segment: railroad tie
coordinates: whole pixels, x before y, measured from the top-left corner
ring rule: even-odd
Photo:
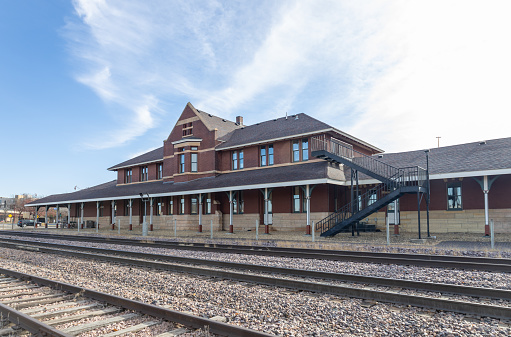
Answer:
[[[38,305],[37,301],[50,299],[51,298],[62,297],[66,294],[60,293],[56,293],[58,294],[51,294],[43,295],[27,298],[19,298],[10,300],[2,301],[1,300],[2,303],[7,305],[14,304],[19,303],[17,304],[30,303],[30,305]]]
[[[15,335],[15,331],[16,332],[13,328],[3,328],[5,329],[0,329],[0,336],[11,336]]]
[[[96,307],[100,305],[99,303],[92,303],[94,304],[89,304],[87,305],[68,308],[63,309],[50,312],[45,312],[37,314],[31,315],[31,317],[38,319],[45,319],[61,315],[63,314],[67,314],[89,309]]]
[[[63,332],[71,335],[76,336],[82,333],[96,329],[105,326],[127,320],[139,316],[139,315],[135,313],[127,314],[93,322],[67,328],[62,330]]]
[[[88,302],[86,301],[73,301],[71,302],[61,302],[56,304],[50,305],[45,305],[44,307],[40,307],[18,310],[21,312],[28,315],[31,315],[42,311],[47,312],[47,310],[52,309],[59,309],[64,307],[68,307],[74,305],[80,305]]]
[[[121,309],[114,307],[110,307],[112,308],[108,308],[77,315],[69,316],[58,319],[47,321],[45,323],[51,326],[54,326],[71,322],[81,320],[81,319],[90,317],[95,316],[110,314],[116,313],[120,311],[121,311]]]
[[[174,330],[160,334],[154,337],[174,337],[190,332],[188,329],[184,328],[179,328]]]
[[[132,333],[137,332],[146,328],[161,323],[158,321],[148,321],[150,322],[146,322],[139,324],[123,329],[109,333],[102,335],[104,337],[114,337],[122,335],[129,333]]]

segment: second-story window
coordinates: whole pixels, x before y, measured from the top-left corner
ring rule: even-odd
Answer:
[[[163,177],[163,164],[159,163],[157,165],[157,179],[162,179]]]
[[[266,145],[260,146],[260,166],[270,166],[274,164],[274,155],[273,144],[269,144],[271,145]]]
[[[238,150],[240,151],[233,151],[232,154],[232,168],[233,170],[242,169],[244,168],[244,155],[243,150]]]
[[[302,139],[302,161],[307,161],[309,158],[309,152],[308,139],[306,138],[304,139]]]
[[[126,169],[125,172],[125,183],[131,183],[132,181],[132,169]]]
[[[293,162],[306,161],[309,159],[309,149],[308,140],[309,139],[306,138],[299,140],[293,140],[292,145],[292,160]]]
[[[142,166],[140,169],[140,181],[147,181],[148,179],[148,166]]]
[[[260,166],[265,166],[267,165],[267,161],[266,146],[261,146],[260,149]]]
[[[268,145],[268,165],[270,165],[270,166],[274,164],[274,155],[273,144],[269,144],[271,145]]]
[[[196,152],[192,152],[191,155],[191,172],[198,172],[198,153]],[[192,147],[192,151],[194,148],[195,147]],[[196,146],[195,149],[197,149]]]
[[[180,154],[179,157],[179,173],[184,173],[185,171],[185,156],[184,154]]]

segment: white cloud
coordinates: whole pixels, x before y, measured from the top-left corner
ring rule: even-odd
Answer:
[[[106,148],[125,144],[159,126],[158,119],[166,113],[178,114],[187,100],[199,108],[226,117],[242,113],[248,123],[286,113],[306,112],[379,147],[393,151],[434,146],[438,135],[444,145],[486,138],[509,136],[505,123],[496,122],[510,112],[509,89],[511,48],[506,42],[511,23],[506,17],[510,5],[505,1],[375,1],[356,2],[331,0],[242,3],[227,1],[202,2],[198,1],[128,1],[76,0],[74,4],[79,20],[69,22],[67,34],[73,55],[82,63],[77,79],[92,89],[104,100],[122,108],[112,111],[124,117],[111,119],[127,121],[118,134],[89,145],[95,148]],[[178,110],[162,112],[161,105]]]

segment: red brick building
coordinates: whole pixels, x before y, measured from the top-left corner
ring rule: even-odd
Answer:
[[[200,224],[208,225],[212,222],[215,230],[232,231],[254,229],[257,220],[262,227],[265,223],[273,230],[303,230],[313,221],[317,223],[351,201],[350,212],[354,213],[353,204],[357,204],[356,212],[368,207],[393,202],[389,196],[381,202],[378,195],[395,194],[393,199],[400,200],[401,222],[403,230],[415,231],[417,227],[417,196],[427,197],[427,189],[421,174],[424,170],[416,169],[414,187],[399,185],[397,193],[394,177],[391,190],[375,192],[382,184],[379,175],[366,170],[369,160],[372,166],[418,167],[427,168],[425,151],[383,154],[380,149],[305,114],[294,115],[245,126],[241,117],[232,122],[196,109],[188,103],[162,147],[108,168],[117,174],[116,180],[77,192],[49,196],[29,204],[38,207],[66,207],[70,209],[71,219],[80,222],[91,221],[102,226],[109,226],[117,221],[137,227],[141,225],[145,213],[149,224],[160,228],[176,220],[180,229],[198,229]],[[468,160],[461,162],[453,157],[452,152],[466,159],[467,154],[474,155],[474,147],[481,152],[482,159],[499,153],[486,152],[495,146],[511,146],[511,139],[489,141],[483,145],[466,144],[455,147],[433,149],[429,152],[431,184],[431,231],[484,231],[484,195],[477,181],[483,182],[486,175],[487,187],[494,182],[490,202],[491,213],[501,215],[498,230],[507,230],[507,213],[511,206],[511,202],[493,197],[503,194],[508,182],[511,178],[511,160],[507,159],[495,166],[477,157],[478,166]],[[317,150],[332,149],[329,144],[348,149],[351,156],[339,161],[319,155]],[[358,220],[384,227],[386,206],[378,211]],[[358,188],[352,186],[352,171],[357,173]],[[421,208],[425,212],[426,203],[422,202]],[[407,171],[407,178],[414,175]]]

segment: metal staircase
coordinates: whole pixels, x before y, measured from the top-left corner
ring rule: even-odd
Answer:
[[[311,155],[335,163],[343,164],[351,168],[352,172],[355,172],[357,177],[359,172],[381,181],[379,185],[352,199],[352,201],[320,221],[316,223],[316,229],[322,232],[321,236],[332,236],[337,234],[345,228],[367,217],[407,193],[428,193],[428,172],[419,166],[411,167],[397,168],[387,164],[353,149],[352,145],[343,142],[334,138],[327,138],[325,135],[311,138]],[[352,173],[352,186],[354,175]]]

